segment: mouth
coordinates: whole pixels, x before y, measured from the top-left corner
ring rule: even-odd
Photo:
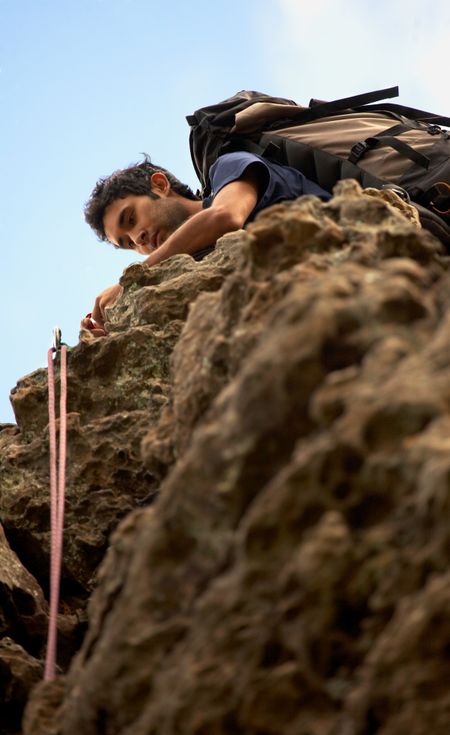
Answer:
[[[151,238],[150,243],[154,251],[155,250],[160,246],[161,243],[159,230],[153,234]]]

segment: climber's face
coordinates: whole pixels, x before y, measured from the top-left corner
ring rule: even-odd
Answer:
[[[151,178],[151,189],[153,197],[146,195],[131,195],[115,200],[106,208],[103,220],[104,230],[109,241],[123,249],[131,249],[143,254],[150,254],[155,250],[186,220],[190,213],[184,203],[183,198],[174,194],[165,175],[161,173],[154,173]]]

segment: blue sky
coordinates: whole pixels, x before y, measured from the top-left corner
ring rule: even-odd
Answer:
[[[173,0],[167,3],[139,0],[0,0],[0,153],[1,327],[3,343],[0,371],[0,422],[14,421],[7,395],[20,377],[45,364],[54,325],[60,325],[66,343],[77,344],[80,318],[90,310],[97,293],[116,282],[124,267],[140,258],[98,242],[83,220],[82,207],[98,178],[139,159],[143,151],[196,189],[197,185],[189,154],[186,114],[247,88],[307,103],[311,97],[330,99],[399,84],[403,103],[450,115],[450,86],[441,84],[448,64],[450,5],[438,0],[425,7],[423,0],[379,2],[348,0],[226,0],[204,5]]]

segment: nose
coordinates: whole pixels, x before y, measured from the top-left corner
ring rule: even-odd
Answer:
[[[146,230],[141,230],[137,232],[139,233],[130,233],[130,236],[136,246],[145,246],[147,243],[147,234]]]

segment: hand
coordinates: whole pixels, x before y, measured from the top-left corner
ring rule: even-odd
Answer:
[[[97,296],[92,313],[92,318],[99,328],[104,329],[104,325],[106,317],[106,313],[105,311],[106,307],[114,303],[122,292],[122,287],[118,284],[115,285],[104,290]]]
[[[104,325],[106,316],[105,311],[106,307],[114,302],[122,292],[122,287],[118,284],[106,289],[97,296],[92,313],[87,314],[85,318],[82,319],[80,325],[81,329],[86,329],[90,331],[94,337],[105,336],[106,332]]]
[[[99,337],[106,336],[106,331],[102,328],[100,328],[92,318],[92,313],[88,313],[80,322],[80,329],[90,330],[89,331],[93,337]]]

